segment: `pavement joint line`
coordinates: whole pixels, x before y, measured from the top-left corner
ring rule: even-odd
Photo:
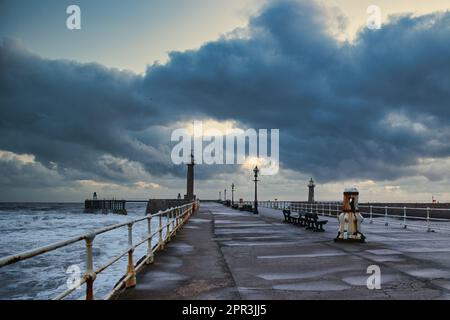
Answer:
[[[422,283],[429,287],[430,287],[439,291],[450,292],[450,290],[431,283],[432,280],[436,280],[441,278],[431,279],[421,278],[407,273],[407,272],[389,265],[383,262],[377,261],[361,254],[362,253],[346,250],[340,247],[343,251],[347,252],[351,255],[358,257],[364,260],[368,260],[374,264],[385,267],[385,268],[394,270],[399,273],[408,278],[413,279]],[[338,246],[334,243],[326,243],[324,244],[335,248]],[[411,259],[417,261],[419,265],[424,263],[419,260],[412,257],[408,257]]]
[[[229,264],[225,256],[224,255],[221,245],[214,240],[213,241],[217,243],[222,259],[223,260],[226,267],[226,270],[229,275],[230,276],[235,289],[236,289],[236,291],[239,296],[239,300],[243,300],[243,298],[237,286],[237,283],[235,278],[232,272],[231,271]],[[214,220],[215,222],[216,215],[212,214],[212,211],[210,210],[207,211],[211,214],[213,223],[212,224],[212,234],[215,235],[215,225]]]

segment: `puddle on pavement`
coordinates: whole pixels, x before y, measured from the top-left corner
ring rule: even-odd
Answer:
[[[396,256],[390,255],[392,256],[374,256],[369,258],[372,260],[378,262],[401,262],[406,260],[404,259]]]
[[[446,252],[450,252],[450,248],[409,248],[404,250],[406,251],[404,252],[413,253],[427,253]]]
[[[196,223],[202,223],[211,222],[211,220],[207,219],[196,218],[192,218],[188,220],[191,222]]]
[[[192,226],[186,225],[188,226],[184,226],[183,228],[188,229],[201,229],[197,226]]]
[[[143,277],[143,281],[138,284],[138,288],[141,289],[155,290],[160,289],[166,289],[169,287],[175,287],[178,283],[187,279],[187,277],[177,273],[166,272],[152,271],[147,274]]]
[[[438,280],[432,280],[431,283],[442,288],[447,289],[445,290],[450,290],[450,280],[444,280],[440,279]],[[450,298],[450,295],[449,296]]]
[[[297,273],[269,273],[259,274],[256,276],[266,280],[272,281],[281,280],[307,279],[311,279],[323,276],[329,274],[344,272],[351,272],[355,271],[355,273],[362,269],[358,266],[343,266],[345,267],[330,268],[326,268],[328,269],[307,272]]]
[[[387,249],[375,249],[371,250],[366,250],[366,252],[371,253],[377,255],[392,255],[401,254],[401,252],[393,250]]]
[[[368,274],[369,275],[362,276],[358,276],[346,277],[341,280],[348,284],[354,286],[367,286],[367,281],[370,275]],[[398,280],[399,280],[399,277],[395,275],[381,274],[381,285],[382,287],[384,283],[385,284]]]
[[[450,272],[444,270],[432,268],[425,268],[423,269],[409,270],[405,270],[406,273],[412,276],[422,278],[432,279],[445,278],[449,278],[450,276]]]
[[[293,284],[276,285],[272,287],[275,290],[300,291],[337,291],[349,289],[352,287],[339,281],[311,281],[313,282],[308,282]]]
[[[177,254],[188,254],[192,252],[194,248],[190,245],[189,244],[177,243],[172,243],[174,244],[170,244],[170,248],[173,249],[171,248],[175,249]]]
[[[270,224],[265,224],[267,223],[261,224],[263,223],[259,224],[259,223],[257,224],[234,224],[236,225],[230,224],[226,224],[222,226],[215,224],[215,227],[218,228],[236,228],[253,227],[271,227],[274,225]]]
[[[280,242],[250,242],[234,241],[230,241],[223,244],[226,246],[282,246],[297,245],[299,244],[297,241],[293,242],[294,241],[288,242],[290,241]]]
[[[259,256],[256,258],[261,259],[274,259],[295,258],[307,258],[326,257],[341,256],[348,255],[347,253],[341,252],[322,252],[318,253],[304,254],[286,255],[282,255],[264,256]]]

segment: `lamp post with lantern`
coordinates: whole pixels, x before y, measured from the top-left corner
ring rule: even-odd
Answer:
[[[234,195],[235,187],[234,183],[232,183],[231,188],[232,195],[231,204],[234,205]]]
[[[259,171],[260,171],[256,165],[253,171],[254,172],[254,176],[255,189],[254,206],[254,214],[258,214],[258,207],[257,190],[257,182],[259,181],[258,178]]]

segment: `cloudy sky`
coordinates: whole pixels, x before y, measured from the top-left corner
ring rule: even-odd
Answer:
[[[430,201],[433,194],[441,202],[450,200],[450,0],[380,0],[376,1],[350,0],[315,1],[311,0],[219,0],[125,1],[1,0],[0,8],[0,201],[81,201],[96,190],[102,197],[134,198],[171,197],[185,193],[185,167],[171,163],[171,134],[174,129],[188,126],[194,120],[202,120],[217,128],[280,128],[280,174],[261,178],[260,199],[306,199],[306,181],[312,176],[317,180],[317,200],[337,200],[346,186],[358,186],[363,201]],[[236,183],[236,197],[252,198],[251,174],[248,168],[236,165],[197,165],[196,193],[201,198],[217,198],[220,191]],[[81,7],[82,30],[68,30],[66,9],[72,3]],[[367,29],[367,9],[370,4],[378,4],[382,13],[382,27],[378,30]]]

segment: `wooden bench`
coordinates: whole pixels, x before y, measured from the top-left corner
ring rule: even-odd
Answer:
[[[244,211],[253,212],[253,208],[252,205],[250,205],[244,204],[246,205],[242,205],[240,208],[240,211]]]
[[[291,213],[290,209],[283,209],[284,221],[287,222],[291,222]]]
[[[285,221],[291,223],[302,226],[305,226],[306,221],[304,215],[300,213],[294,214],[292,214],[290,209],[283,209],[283,213]]]
[[[305,217],[307,229],[312,229],[313,231],[317,231],[321,232],[325,231],[323,227],[329,221],[325,220],[319,220],[318,215],[314,213],[305,213]]]

